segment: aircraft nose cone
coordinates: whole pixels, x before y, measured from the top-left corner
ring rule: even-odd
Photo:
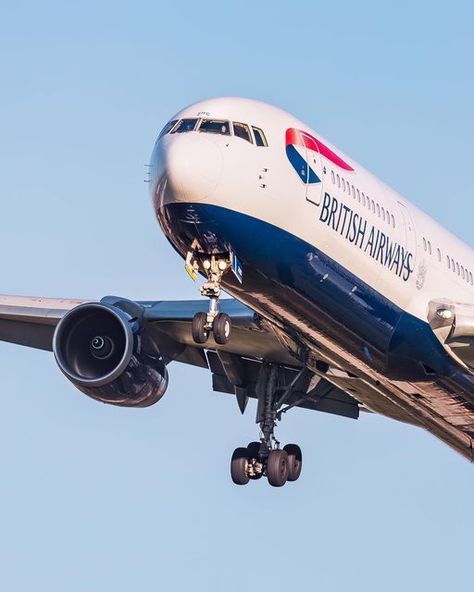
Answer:
[[[219,182],[222,170],[223,160],[221,148],[213,139],[203,134],[193,133],[177,134],[167,137],[165,142],[158,148],[157,160],[158,176],[166,180],[165,197],[165,202],[176,201],[204,201],[212,197]]]

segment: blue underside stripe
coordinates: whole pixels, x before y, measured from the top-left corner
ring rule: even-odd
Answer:
[[[174,203],[166,205],[159,215],[159,219],[164,215],[168,220],[162,226],[173,245],[183,255],[195,239],[208,253],[232,248],[242,262],[243,274],[242,299],[249,305],[275,306],[275,312],[282,307],[300,321],[306,318],[308,325],[319,327],[323,319],[330,319],[332,336],[343,347],[382,370],[382,363],[387,375],[399,379],[431,379],[425,373],[425,369],[431,369],[440,377],[449,377],[450,387],[474,393],[474,380],[450,359],[427,323],[404,311],[323,252],[308,243],[277,227],[256,218],[217,206],[193,203]]]

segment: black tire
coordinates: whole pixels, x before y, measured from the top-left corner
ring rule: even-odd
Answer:
[[[207,314],[204,312],[199,312],[194,315],[192,322],[192,334],[194,342],[199,344],[203,344],[207,342],[209,336],[209,332],[206,328],[207,318]]]
[[[249,460],[252,459],[259,459],[260,442],[252,442],[248,444],[247,449],[247,456]],[[252,480],[256,480],[260,479],[263,475],[263,473],[261,473],[256,475],[250,476],[251,481]]]
[[[258,454],[260,449],[261,443],[256,441],[248,444],[247,448],[248,452],[248,457],[249,459],[254,458],[258,459]]]
[[[301,473],[302,469],[302,453],[301,449],[298,445],[294,444],[289,444],[284,446],[284,450],[285,450],[288,456],[288,481],[296,481],[299,477]]]
[[[231,333],[231,320],[229,316],[225,313],[219,313],[215,318],[213,322],[213,334],[215,342],[218,344],[224,345],[229,341]]]
[[[234,452],[232,456],[230,469],[231,471],[231,477],[233,482],[238,485],[245,485],[249,482],[250,478],[247,473],[248,456],[248,452],[247,448],[237,448]]]
[[[269,484],[275,487],[280,487],[284,485],[288,478],[288,456],[285,450],[276,449],[278,450],[272,450],[269,455],[267,461],[267,476]]]

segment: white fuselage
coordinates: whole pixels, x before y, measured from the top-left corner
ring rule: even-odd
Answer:
[[[198,132],[167,134],[157,142],[152,159],[153,189],[154,193],[163,165],[167,169],[168,181],[166,192],[160,197],[161,203],[178,202],[206,203],[223,207],[260,219],[284,230],[325,252],[399,307],[426,321],[428,301],[441,298],[464,302],[474,301],[472,274],[474,270],[474,253],[469,247],[302,122],[282,110],[258,101],[234,98],[219,98],[198,103],[179,112],[173,119],[194,118],[213,118],[246,123],[263,129],[268,142],[268,147],[259,147],[238,137]],[[285,131],[292,128],[310,134],[333,152],[354,170],[345,170],[318,151],[299,145],[297,149],[312,167],[322,182],[309,185],[296,173],[285,154]],[[401,261],[393,261],[394,253],[390,255],[388,241],[395,247],[400,244],[406,252],[412,252],[410,275],[400,269]],[[365,236],[351,242],[353,232],[350,227],[355,214],[366,221]],[[334,211],[329,221],[322,221],[337,204],[342,211]],[[326,193],[333,200],[328,207]],[[375,233],[371,240],[370,233],[373,227]]]

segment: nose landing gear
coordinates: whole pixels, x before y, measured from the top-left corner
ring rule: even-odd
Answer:
[[[225,313],[219,312],[219,301],[221,293],[221,283],[223,275],[232,268],[232,264],[229,255],[213,255],[206,258],[201,262],[193,261],[195,269],[204,271],[207,277],[206,281],[200,289],[201,295],[209,298],[209,309],[207,313],[203,312],[196,313],[192,322],[192,333],[193,339],[197,344],[202,344],[206,343],[211,332],[217,344],[224,345],[229,341],[231,333],[231,321],[229,316]]]
[[[258,397],[257,422],[260,426],[261,432],[260,442],[252,442],[245,448],[241,447],[236,449],[232,456],[230,469],[232,481],[238,485],[244,485],[253,480],[266,476],[270,485],[274,487],[281,487],[288,481],[295,481],[299,478],[302,468],[302,453],[300,447],[295,444],[289,444],[281,448],[274,432],[277,422],[281,418],[282,406],[287,400],[296,384],[307,379],[306,371],[302,371],[297,380],[282,391],[277,386],[279,367],[275,364],[263,363],[261,369],[256,389]]]

